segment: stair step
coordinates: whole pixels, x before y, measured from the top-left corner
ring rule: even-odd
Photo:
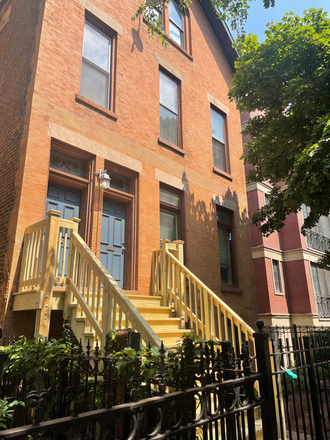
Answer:
[[[184,333],[193,333],[193,331],[188,329],[181,329],[181,330],[162,332],[156,332],[158,337],[161,339],[166,347],[174,347],[178,345],[178,342]]]
[[[78,322],[85,322],[86,320],[86,318],[84,317],[75,317],[75,321]]]
[[[156,306],[137,306],[138,311],[139,311],[146,320],[151,319],[167,318],[171,318],[171,309],[170,307]]]
[[[163,332],[175,330],[180,330],[180,326],[181,322],[180,318],[165,318],[163,319],[146,319],[148,323],[156,333],[158,332],[165,331]],[[183,333],[186,329],[182,329]]]
[[[83,337],[91,339],[94,339],[95,335],[94,332],[92,332],[84,331],[82,335]]]
[[[128,294],[130,295],[127,295],[131,302],[136,306],[161,306],[161,303],[162,297],[158,296],[138,295],[134,295]]]

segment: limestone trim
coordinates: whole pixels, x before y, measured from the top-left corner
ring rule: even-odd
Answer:
[[[161,170],[156,168],[155,171],[155,179],[161,182],[178,189],[183,191],[188,192],[189,188],[188,182],[175,176],[169,174]]]
[[[105,158],[105,159],[141,174],[142,172],[142,162],[107,146],[83,136],[66,128],[53,123],[49,123],[49,135],[53,138],[66,143],[80,149],[101,157]]]
[[[123,34],[123,26],[117,22],[112,18],[96,6],[89,0],[80,0],[80,5],[90,12],[115,31],[120,35],[122,36]]]
[[[264,246],[260,246],[252,248],[252,257],[253,259],[262,258],[267,258],[277,260],[282,262],[284,261],[283,256],[283,252],[279,250]]]
[[[258,190],[265,193],[270,193],[272,186],[265,183],[257,182],[251,182],[253,183],[248,183],[246,186],[246,191],[248,192],[256,190]]]
[[[216,194],[213,194],[212,197],[212,202],[217,205],[221,206],[232,211],[236,212],[237,208],[237,204],[236,203],[221,196]]]
[[[155,61],[165,69],[172,74],[182,82],[184,81],[184,75],[181,71],[166,60],[162,57],[159,54],[155,53]]]
[[[287,251],[284,252],[285,256],[285,262],[300,260],[305,260],[316,263],[323,255],[323,253],[321,252],[310,249],[304,249],[300,248],[300,249],[291,250]]]
[[[229,108],[224,104],[216,98],[209,93],[207,93],[207,97],[208,101],[220,110],[227,115],[229,115]]]
[[[322,257],[323,253],[309,249],[305,249],[301,248],[287,251],[283,251],[265,246],[258,246],[253,248],[252,249],[252,255],[253,259],[260,258],[265,258],[276,259],[283,262],[287,262],[303,260],[316,263]]]

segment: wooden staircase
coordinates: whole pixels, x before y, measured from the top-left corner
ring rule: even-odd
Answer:
[[[158,296],[140,295],[139,292],[127,292],[127,297],[136,308],[158,337],[165,345],[170,348],[176,346],[183,334],[192,333],[192,330],[184,327],[185,323],[181,318],[175,317],[175,310],[169,306],[161,306],[162,298]],[[73,303],[68,306],[68,310],[66,317],[75,335],[79,335],[83,346],[87,346],[88,342],[92,347],[96,342],[97,336],[84,313],[77,303]],[[119,315],[120,311],[117,307],[116,316],[116,328],[120,329],[119,322]],[[103,295],[101,295],[101,304],[103,300]],[[102,315],[102,306],[100,306],[100,311]],[[102,319],[98,323],[102,326]]]
[[[183,265],[183,242],[179,241],[171,243],[167,240],[162,240],[162,248],[153,252],[152,261],[152,296],[140,294],[140,292],[124,291],[120,288],[79,235],[78,228],[79,219],[64,220],[60,218],[61,212],[52,210],[47,212],[47,218],[27,228],[25,234],[19,289],[14,296],[14,310],[37,310],[35,333],[48,337],[51,313],[52,309],[63,310],[63,316],[70,324],[78,340],[81,339],[84,347],[89,341],[91,346],[98,340],[99,346],[103,349],[107,333],[112,330],[129,328],[140,333],[142,343],[160,346],[162,340],[167,347],[175,346],[183,333],[196,333],[202,338],[218,340],[230,340],[239,346],[247,340],[251,346],[250,354],[254,352],[253,345],[253,330],[244,321],[193,274]],[[69,252],[65,251],[69,241]]]
[[[127,295],[129,299],[136,307],[141,314],[163,343],[168,347],[173,347],[177,345],[178,341],[184,333],[192,333],[192,329],[186,329],[184,320],[179,317],[175,317],[176,313],[174,308],[169,306],[162,306],[162,296],[154,296],[134,294],[131,293]]]

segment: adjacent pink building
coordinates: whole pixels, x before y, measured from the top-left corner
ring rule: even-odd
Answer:
[[[320,269],[315,265],[328,247],[330,235],[330,217],[322,217],[317,225],[304,236],[300,232],[304,217],[308,215],[308,207],[302,205],[302,210],[296,214],[289,215],[282,230],[274,233],[268,237],[263,237],[258,229],[252,222],[252,214],[267,203],[267,195],[272,187],[265,181],[264,183],[247,183],[247,191],[253,261],[257,296],[259,317],[264,320],[266,325],[330,325],[330,269]],[[249,118],[252,114],[243,114],[242,119],[242,127]],[[243,143],[248,142],[249,138],[243,136]],[[247,164],[246,171],[251,166]]]

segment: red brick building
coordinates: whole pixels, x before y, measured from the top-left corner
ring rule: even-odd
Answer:
[[[328,247],[330,235],[330,217],[322,217],[317,226],[307,232],[305,238],[300,232],[304,219],[307,215],[308,208],[304,205],[299,213],[288,216],[282,229],[272,234],[268,237],[263,237],[258,229],[252,222],[252,214],[267,203],[267,195],[272,187],[264,181],[264,183],[247,183],[247,192],[249,211],[252,251],[258,306],[259,317],[264,320],[266,325],[325,325],[330,325],[330,270],[317,268],[316,263]],[[242,124],[247,121],[250,115],[246,113],[242,116]],[[243,137],[243,142],[248,142],[249,137]],[[249,165],[245,165],[247,170]]]
[[[160,247],[160,238],[184,240],[185,265],[251,325],[256,320],[256,307],[244,170],[241,155],[240,115],[227,96],[236,55],[231,46],[231,38],[225,25],[217,20],[208,1],[196,2],[183,13],[175,2],[162,14],[164,30],[170,37],[168,46],[164,48],[157,36],[150,40],[145,19],[132,22],[131,17],[141,1],[59,0],[0,0],[0,7],[0,225],[0,290],[1,308],[0,323],[9,332],[33,334],[35,310],[21,312],[13,310],[13,294],[17,289],[24,231],[27,226],[44,218],[46,211],[52,208],[60,210],[66,218],[80,217],[79,233],[124,290],[150,294],[152,251]],[[111,189],[100,189],[98,170],[107,170],[111,180]],[[116,243],[109,241],[108,231],[114,234]],[[118,246],[121,255],[110,254]]]

